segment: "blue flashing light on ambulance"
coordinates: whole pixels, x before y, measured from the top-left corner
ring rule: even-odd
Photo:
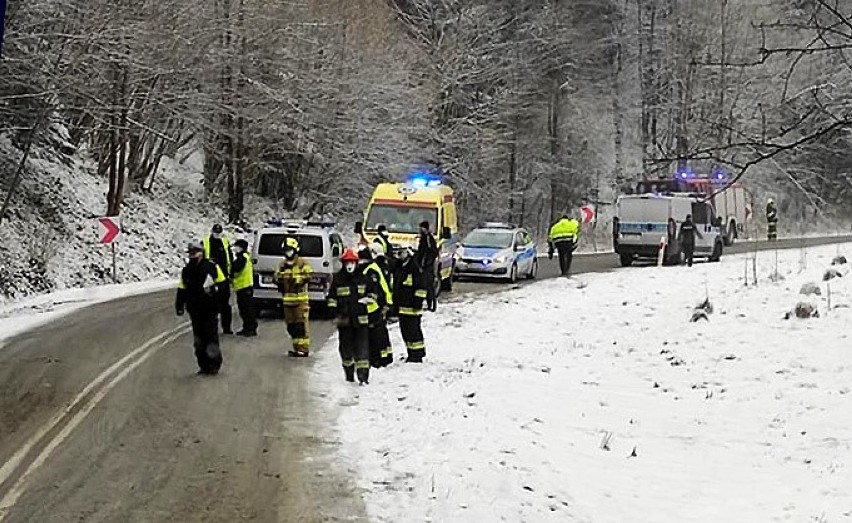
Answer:
[[[440,253],[435,267],[436,289],[448,291],[452,289],[452,279],[455,261],[454,255],[458,241],[458,224],[456,202],[453,189],[444,183],[444,176],[438,170],[418,168],[409,173],[404,182],[396,183],[381,183],[376,186],[365,210],[363,222],[357,222],[355,232],[371,242],[376,238],[378,225],[386,225],[390,237],[390,241],[395,251],[410,246],[416,247],[419,236],[419,224],[424,221],[430,223],[430,231],[435,234]]]

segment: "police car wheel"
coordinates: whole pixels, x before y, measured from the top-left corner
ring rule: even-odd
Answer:
[[[538,267],[538,263],[537,259],[534,259],[531,266],[530,271],[527,276],[528,277],[526,278],[531,280],[536,278],[537,277]]]
[[[518,269],[517,264],[513,264],[510,270],[509,275],[509,282],[512,283],[516,283],[518,278]]]

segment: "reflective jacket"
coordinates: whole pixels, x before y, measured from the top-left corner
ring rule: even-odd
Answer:
[[[371,279],[358,269],[350,274],[344,269],[335,274],[328,294],[327,303],[330,312],[342,322],[337,325],[352,327],[368,327],[370,323],[370,316],[376,313],[379,309],[378,301],[380,292]],[[367,304],[361,303],[364,298],[372,298],[372,302]]]
[[[232,284],[235,291],[239,291],[253,286],[253,264],[251,257],[248,253],[242,252],[234,261],[232,267],[232,272],[231,276],[232,280]]]
[[[204,259],[197,262],[192,260],[182,270],[177,292],[175,305],[177,311],[188,310],[191,315],[200,314],[217,314],[219,306],[219,301],[217,294],[221,293],[228,282],[218,265],[210,260]]]
[[[384,251],[386,257],[392,256],[392,248],[391,244],[388,239],[381,235],[377,235],[373,242],[381,245]]]
[[[394,306],[398,311],[399,315],[417,316],[422,315],[423,303],[427,296],[426,286],[423,277],[423,273],[414,259],[409,259],[404,263],[400,264],[394,278],[394,290],[393,294],[394,302]]]
[[[275,273],[274,277],[282,296],[284,306],[295,306],[309,303],[308,284],[312,275],[312,269],[310,265],[301,258],[297,256],[290,265],[286,260],[282,261]]]
[[[549,241],[552,243],[557,243],[569,240],[575,242],[579,235],[580,227],[579,223],[576,219],[562,218],[551,227],[549,237]]]
[[[224,235],[218,240],[209,236],[203,238],[204,257],[218,264],[225,274],[230,275],[231,271],[231,252],[229,239]],[[221,242],[222,248],[225,250],[221,251],[212,249],[212,242]]]
[[[388,308],[393,304],[393,293],[384,272],[378,262],[374,261],[364,269],[364,274],[371,279],[374,285],[381,290],[377,301],[379,305],[379,315],[375,315],[370,319],[370,323],[373,324],[383,319],[380,315],[382,313],[387,313]]]

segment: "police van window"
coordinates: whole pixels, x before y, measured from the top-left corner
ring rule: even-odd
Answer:
[[[699,224],[706,224],[710,223],[711,215],[710,209],[711,210],[710,206],[704,203],[700,202],[696,202],[692,204],[692,214],[693,222]]]
[[[287,237],[294,237],[299,241],[300,247],[300,255],[307,257],[322,257],[324,253],[322,236],[304,235],[292,235],[273,233],[271,234],[263,234],[260,239],[258,250],[258,254],[264,256],[283,256],[284,254],[282,247],[283,243]]]

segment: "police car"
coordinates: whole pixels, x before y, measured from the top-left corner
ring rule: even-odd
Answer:
[[[254,266],[254,303],[259,309],[277,307],[281,305],[281,296],[274,279],[274,273],[284,257],[282,245],[287,237],[298,239],[300,246],[300,257],[312,266],[313,275],[308,285],[309,298],[312,303],[324,304],[328,294],[334,273],[340,270],[341,266],[339,259],[344,249],[344,242],[331,222],[293,221],[284,222],[273,220],[260,230],[256,231],[252,255]]]
[[[515,283],[521,276],[531,279],[535,278],[538,270],[537,247],[531,235],[525,229],[504,223],[485,223],[468,234],[457,249],[455,256],[455,278],[469,277],[503,279]]]

